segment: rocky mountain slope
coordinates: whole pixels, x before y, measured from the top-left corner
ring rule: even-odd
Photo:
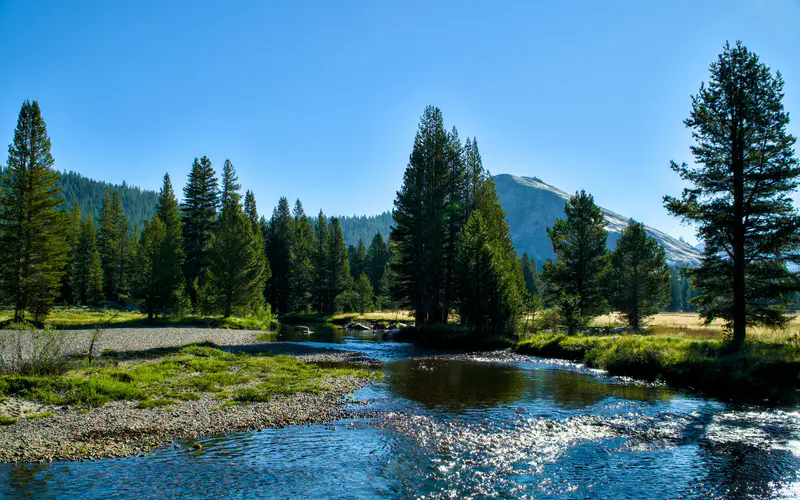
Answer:
[[[551,243],[546,232],[546,227],[552,227],[555,220],[564,217],[564,205],[571,195],[535,178],[527,177],[518,177],[506,174],[501,174],[494,177],[497,187],[498,196],[503,208],[506,212],[513,242],[521,256],[525,252],[540,264],[550,258],[554,258]],[[656,238],[665,248],[669,265],[694,266],[699,264],[701,253],[695,248],[654,228],[646,227],[648,234]],[[629,218],[601,207],[608,223],[608,247],[613,250],[619,236],[629,222]]]

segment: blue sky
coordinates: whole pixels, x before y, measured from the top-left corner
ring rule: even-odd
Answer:
[[[784,107],[796,118],[800,112],[800,0],[724,1],[405,2],[298,2],[110,1],[82,2],[0,0],[0,143],[9,144],[22,100],[38,99],[50,133],[57,167],[100,179],[158,189],[164,172],[169,172],[179,194],[194,157],[208,155],[218,168],[229,157],[238,170],[241,183],[255,192],[261,213],[270,213],[279,196],[302,199],[309,213],[374,214],[390,208],[400,185],[420,115],[428,103],[441,107],[448,126],[456,125],[462,137],[477,136],[485,166],[495,173],[535,176],[568,192],[583,188],[594,194],[598,204],[694,242],[693,230],[665,214],[661,195],[678,193],[683,185],[668,166],[670,160],[690,161],[691,136],[681,121],[688,116],[690,101],[726,40],[743,42],[786,80]],[[799,136],[800,126],[795,120],[789,130]]]

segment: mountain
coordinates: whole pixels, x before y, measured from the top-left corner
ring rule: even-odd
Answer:
[[[112,184],[92,179],[71,171],[60,172],[60,178],[58,182],[62,188],[62,192],[65,202],[62,206],[65,210],[71,210],[76,199],[84,219],[90,212],[96,223],[99,219],[102,207],[104,194],[107,188],[111,193],[119,192],[124,212],[132,232],[135,227],[142,229],[146,220],[150,220],[155,212],[157,200],[157,192],[148,190],[143,190],[138,187],[128,186],[124,181],[122,185]]]
[[[507,214],[506,218],[509,225],[513,242],[520,255],[526,253],[540,265],[546,260],[555,257],[545,228],[553,226],[555,219],[564,217],[564,205],[571,195],[545,183],[538,178],[518,177],[506,174],[494,175],[499,201]],[[648,234],[656,239],[665,248],[668,264],[675,266],[696,266],[700,262],[701,254],[697,249],[688,244],[651,227],[645,226]],[[612,251],[621,233],[628,224],[630,218],[601,207],[608,224],[607,229],[609,236],[607,245]]]

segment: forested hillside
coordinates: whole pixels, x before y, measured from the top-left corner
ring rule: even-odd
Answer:
[[[118,192],[121,200],[124,212],[132,232],[135,227],[142,228],[145,221],[150,219],[154,214],[158,197],[156,192],[133,186],[128,186],[124,181],[121,186],[91,179],[75,172],[61,172],[58,183],[62,188],[62,195],[66,202],[61,206],[67,210],[71,210],[76,199],[84,218],[91,214],[94,220],[99,220],[105,191]]]
[[[376,233],[381,233],[385,241],[388,241],[389,232],[393,224],[393,220],[391,211],[387,211],[378,215],[366,216],[343,216],[339,217],[341,227],[346,245],[350,245],[357,246],[360,239],[368,245]]]

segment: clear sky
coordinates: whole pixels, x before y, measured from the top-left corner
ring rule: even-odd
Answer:
[[[321,208],[328,214],[374,214],[390,208],[400,185],[420,115],[428,103],[441,107],[448,126],[457,125],[462,138],[477,136],[484,163],[492,172],[534,176],[569,192],[585,188],[599,204],[693,242],[693,230],[665,214],[661,195],[678,193],[682,186],[668,160],[690,161],[690,133],[681,122],[689,113],[690,101],[726,40],[741,40],[786,81],[784,107],[800,121],[800,0],[468,2],[399,1],[233,2],[123,0],[87,2],[0,0],[0,143],[9,144],[23,99],[38,99],[50,133],[57,167],[103,180],[157,189],[168,170],[179,195],[194,157],[208,155],[218,168],[229,157],[237,168],[242,185],[255,191],[260,211],[269,215],[279,196],[302,199],[310,214]],[[794,120],[789,131],[799,136],[800,122]]]

